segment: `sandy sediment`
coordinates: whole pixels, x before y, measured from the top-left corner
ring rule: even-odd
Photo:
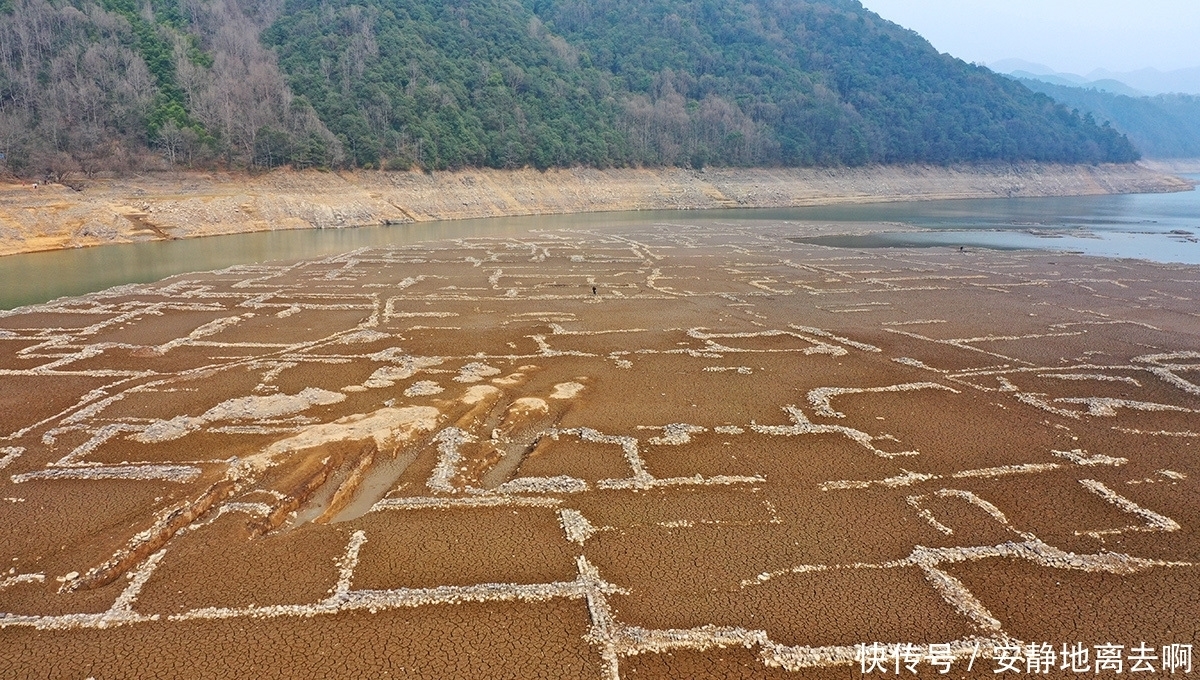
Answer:
[[[610,211],[802,206],[841,203],[972,198],[1085,195],[1179,191],[1192,185],[1170,174],[1171,168],[1133,165],[1064,166],[1026,163],[961,166],[878,166],[826,169],[648,169],[468,170],[441,173],[277,171],[260,175],[208,173],[162,173],[127,178],[85,180],[73,186],[16,184],[0,185],[0,255],[82,246],[285,229],[331,228],[487,217]]]
[[[1180,158],[1176,159],[1144,159],[1138,164],[1152,170],[1172,174],[1193,174],[1200,173],[1200,159],[1194,158]]]
[[[818,226],[789,223],[728,224],[693,213],[686,220],[362,249],[314,260],[189,274],[0,313],[0,677],[319,677],[668,678],[859,677],[868,666],[916,667],[927,677],[995,677],[1006,660],[1024,670],[1044,648],[1123,646],[1129,674],[1138,644],[1158,655],[1155,672],[1185,674],[1174,651],[1198,641],[1200,348],[1197,267],[1027,251],[837,249],[795,242]]]

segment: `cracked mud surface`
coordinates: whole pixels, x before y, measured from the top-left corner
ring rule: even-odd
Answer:
[[[857,673],[856,644],[946,644],[958,658],[1005,643],[1198,644],[1200,385],[1200,274],[1197,269],[1040,253],[835,250],[790,242],[804,227],[664,224],[601,232],[549,232],[356,251],[311,262],[233,267],[24,308],[0,317],[0,677],[494,677],[498,678],[841,677]]]

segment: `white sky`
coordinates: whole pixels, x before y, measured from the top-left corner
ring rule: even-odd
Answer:
[[[947,52],[968,62],[989,63],[1013,57],[1047,65],[1056,70],[1084,75],[1098,67],[1120,72],[1150,67],[1166,70],[1200,66],[1200,0],[861,0],[864,6],[891,21],[918,32],[942,52]]]

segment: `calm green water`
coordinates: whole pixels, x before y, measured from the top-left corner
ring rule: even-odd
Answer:
[[[969,200],[816,207],[787,209],[646,212],[501,218],[334,230],[294,230],[99,247],[0,257],[0,310],[124,284],[155,281],[179,273],[217,269],[237,264],[319,257],[364,247],[480,236],[517,236],[547,229],[603,229],[657,222],[700,224],[719,222],[762,225],[786,232],[788,222],[857,222],[904,223],[926,230],[913,233],[885,232],[862,237],[821,237],[804,241],[839,247],[939,247],[1032,248],[1073,251],[1098,256],[1139,258],[1162,262],[1200,264],[1200,191],[1182,193],[1087,197]]]

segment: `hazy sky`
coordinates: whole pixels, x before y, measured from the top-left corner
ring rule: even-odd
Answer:
[[[989,63],[1012,57],[1040,63],[1061,71],[1085,75],[1096,67],[1122,72],[1151,66],[1163,70],[1200,66],[1200,0],[861,0],[864,6],[891,21],[920,33],[938,49],[970,62]]]

